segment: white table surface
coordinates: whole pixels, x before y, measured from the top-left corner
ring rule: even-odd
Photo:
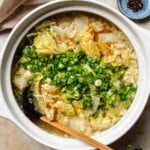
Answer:
[[[115,150],[134,150],[134,148],[139,146],[141,148],[144,150],[150,150],[150,129],[149,131],[150,123],[150,99],[143,113],[140,118],[135,125],[131,128],[129,132],[127,133],[120,139],[111,145]],[[24,133],[14,124],[6,119],[0,118],[0,150],[53,150],[38,143],[29,137]],[[11,31],[0,32],[0,48],[1,50],[3,46],[10,32]],[[113,7],[118,10],[116,2],[116,0],[98,0],[105,3]],[[136,22],[137,24],[146,29],[149,31],[150,31],[150,19],[149,21],[143,22]],[[130,147],[131,149],[128,148]]]

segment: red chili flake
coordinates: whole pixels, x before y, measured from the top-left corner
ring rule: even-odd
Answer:
[[[143,6],[143,4],[141,0],[129,0],[127,4],[127,7],[133,10],[133,12],[135,12],[142,8]]]

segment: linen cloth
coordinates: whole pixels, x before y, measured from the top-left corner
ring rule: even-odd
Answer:
[[[0,0],[0,31],[3,31],[8,29],[12,29],[21,18],[22,18],[28,13],[32,10],[39,6],[40,5],[49,1],[51,0]]]

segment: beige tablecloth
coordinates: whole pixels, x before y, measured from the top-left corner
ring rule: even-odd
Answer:
[[[1,11],[0,16],[0,31],[3,31],[8,29],[12,29],[20,19],[21,19],[28,13],[40,5],[47,2],[51,1],[53,0],[0,0],[0,13]]]

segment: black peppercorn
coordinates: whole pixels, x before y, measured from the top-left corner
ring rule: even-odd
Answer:
[[[133,10],[133,12],[135,12],[142,8],[143,6],[143,4],[141,0],[129,0],[127,4],[127,7]]]

